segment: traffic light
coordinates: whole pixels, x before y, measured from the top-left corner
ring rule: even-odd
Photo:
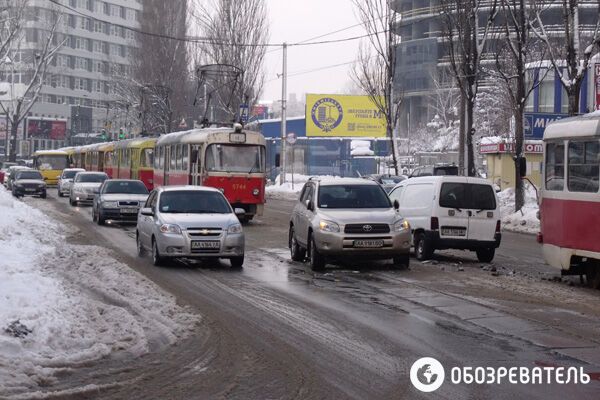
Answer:
[[[121,140],[125,139],[125,135],[122,127],[121,129],[120,127],[119,132],[119,140]]]
[[[108,137],[107,136],[106,130],[104,129],[102,129],[101,134],[101,139],[102,141],[106,141]]]

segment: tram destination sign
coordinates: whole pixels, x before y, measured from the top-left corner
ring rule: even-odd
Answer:
[[[229,140],[233,143],[246,143],[246,134],[244,133],[239,133],[235,132],[237,133],[230,133]]]

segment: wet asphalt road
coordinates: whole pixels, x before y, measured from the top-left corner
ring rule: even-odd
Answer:
[[[539,304],[529,308],[530,299],[512,296],[495,300],[486,295],[486,284],[465,284],[468,276],[478,277],[481,272],[475,255],[463,252],[445,252],[436,257],[437,266],[419,264],[413,258],[411,270],[395,271],[386,263],[332,265],[325,273],[314,274],[305,264],[290,261],[286,247],[288,219],[293,203],[271,200],[264,215],[245,227],[247,242],[246,262],[243,271],[230,270],[227,262],[195,264],[176,263],[164,268],[153,267],[149,258],[139,258],[135,255],[134,226],[100,226],[92,225],[90,207],[69,207],[67,200],[51,197],[47,201],[35,199],[24,200],[80,230],[67,239],[73,243],[97,245],[112,248],[115,257],[146,276],[204,317],[196,334],[173,347],[154,352],[138,359],[109,360],[66,373],[55,386],[42,390],[48,392],[63,390],[59,398],[230,399],[409,399],[417,398],[493,399],[594,399],[600,396],[600,382],[594,380],[588,385],[451,385],[448,380],[436,393],[422,394],[411,386],[408,375],[412,362],[424,356],[436,357],[445,367],[447,378],[452,366],[581,366],[590,374],[600,370],[600,356],[597,325],[591,326],[584,337],[578,338],[559,330],[551,316],[564,310]],[[534,237],[505,233],[496,260],[496,265],[518,266],[523,273],[543,273],[548,270],[541,261],[541,253]],[[463,275],[445,273],[457,265],[464,265],[467,270]],[[65,391],[95,385],[70,396]],[[545,317],[534,319],[534,310]]]

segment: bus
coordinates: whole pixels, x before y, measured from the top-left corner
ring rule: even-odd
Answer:
[[[44,179],[48,185],[56,185],[63,170],[70,167],[72,163],[68,152],[61,150],[41,150],[35,152],[33,156],[34,164],[34,168],[40,171]]]
[[[262,215],[264,209],[266,172],[265,166],[266,150],[266,140],[260,133],[243,129],[241,125],[237,124],[232,128],[219,128],[197,129],[164,135],[156,143],[154,154],[154,187],[174,185],[202,185],[217,188],[222,191],[233,208],[243,208],[246,213],[243,219],[248,221],[257,215]]]
[[[550,265],[560,269],[563,275],[585,275],[588,286],[600,288],[600,114],[593,113],[587,115],[560,120],[549,124],[544,133],[544,153],[543,178],[540,199],[540,212],[541,230],[537,240],[542,244],[545,261]]]

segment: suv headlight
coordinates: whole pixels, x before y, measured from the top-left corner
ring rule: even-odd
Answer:
[[[394,231],[399,232],[406,230],[410,230],[410,225],[408,221],[403,219],[404,220],[399,220],[394,223]]]
[[[102,206],[105,208],[118,208],[118,203],[114,201],[104,201],[106,202],[102,202]]]
[[[242,233],[242,225],[240,224],[234,224],[229,226],[228,231],[229,234],[237,234]]]
[[[172,224],[164,224],[159,227],[160,232],[165,233],[181,234],[181,229],[178,225]]]
[[[337,223],[325,220],[321,220],[319,226],[320,230],[328,232],[333,232],[335,233],[340,232],[340,228],[338,224]]]

